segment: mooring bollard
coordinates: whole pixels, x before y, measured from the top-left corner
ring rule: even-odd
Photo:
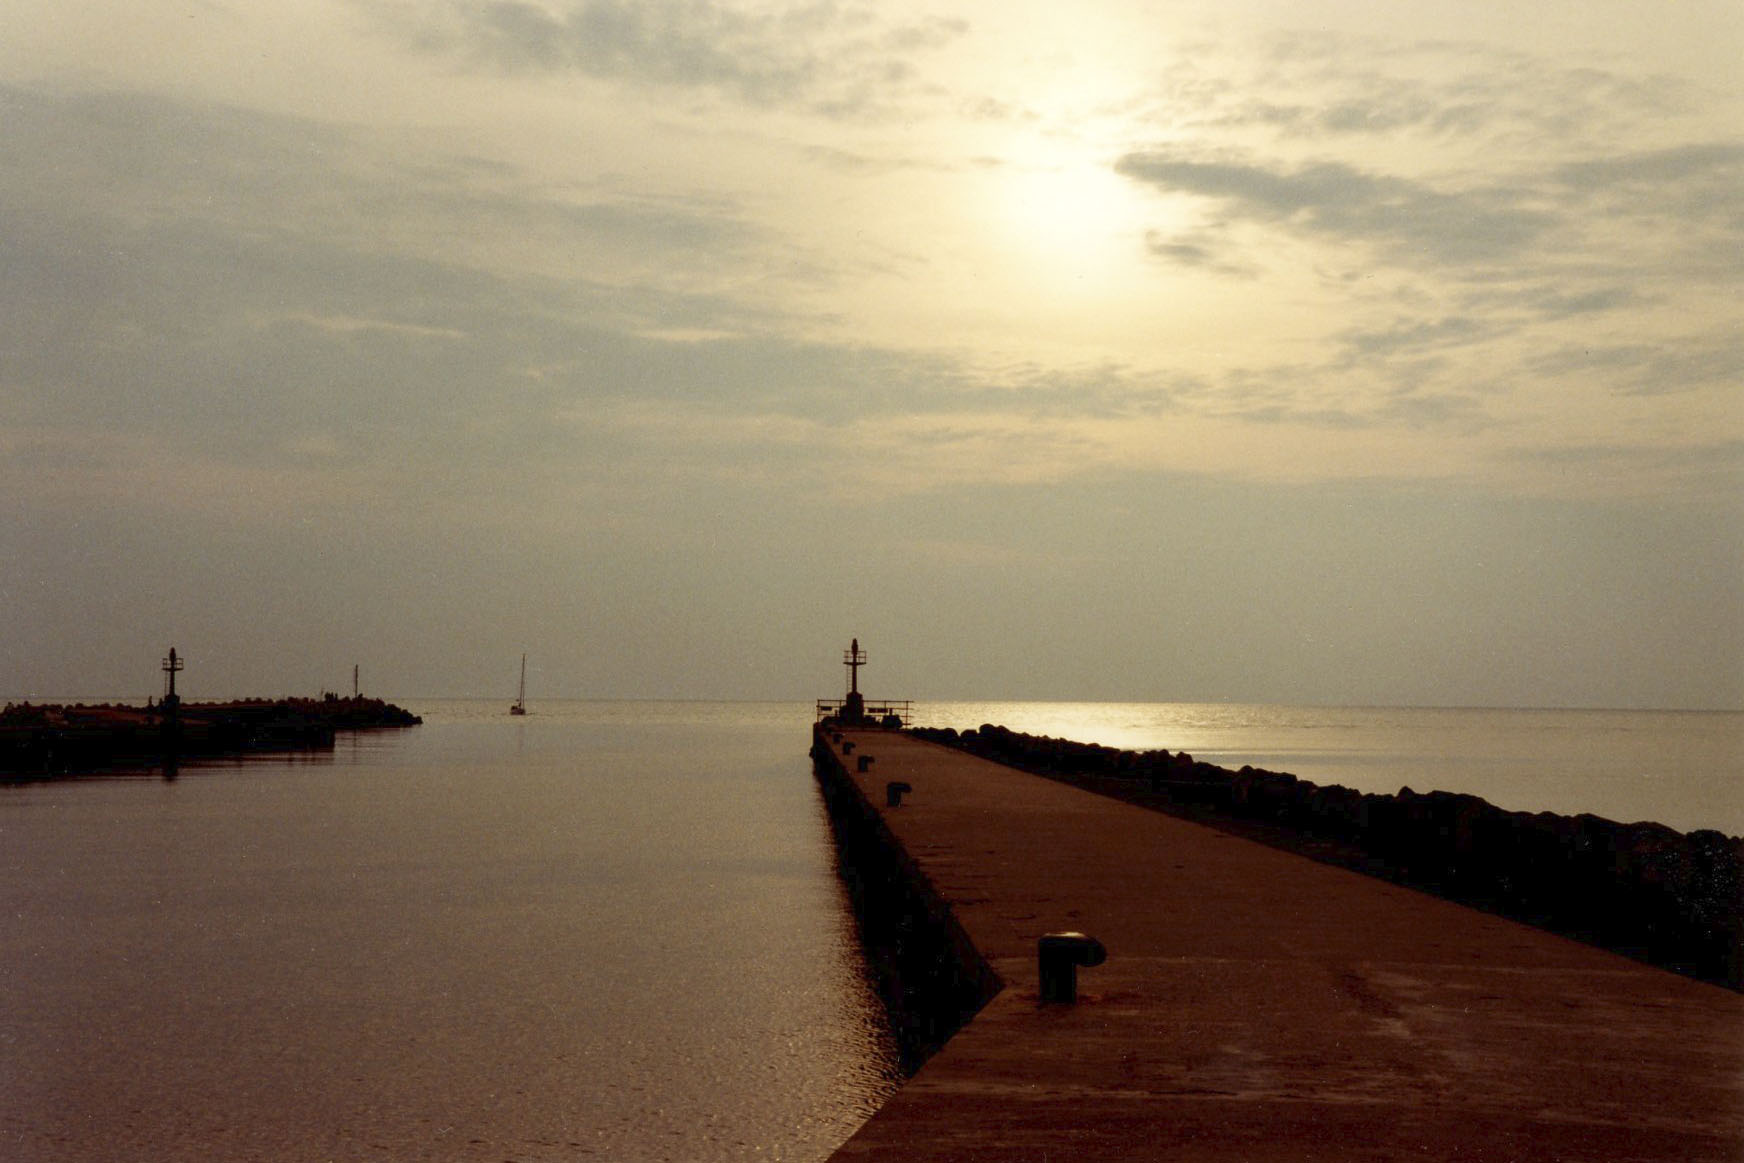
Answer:
[[[842,752],[844,756],[852,753],[855,747],[854,741],[850,740],[842,742]]]
[[[874,761],[875,757],[867,754],[861,754],[857,759],[857,770],[862,773],[867,772]]]
[[[1101,965],[1106,959],[1106,949],[1099,941],[1080,932],[1060,932],[1043,935],[1038,942],[1040,1001],[1071,1004],[1076,1002],[1076,967],[1081,966],[1090,967]]]
[[[889,781],[886,786],[886,799],[887,807],[896,807],[901,805],[903,795],[913,791],[912,786],[906,782],[896,781]]]

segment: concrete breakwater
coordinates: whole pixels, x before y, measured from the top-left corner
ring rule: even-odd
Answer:
[[[893,891],[945,926],[912,926],[966,977],[983,970],[999,989],[833,1157],[927,1163],[1041,1163],[1070,1158],[1298,1163],[1305,1159],[1737,1161],[1744,1140],[1744,996],[1525,925],[1244,838],[1237,829],[1208,826],[891,730],[857,725],[814,734],[815,767],[852,839],[841,855],[870,896]],[[1069,929],[1096,939],[1107,957],[1085,959],[1073,1003],[1062,1002],[1047,985],[1048,942]]]
[[[1001,763],[1204,822],[1244,825],[1251,837],[1441,895],[1732,989],[1744,989],[1744,840],[1710,830],[1683,833],[1656,823],[1621,823],[1595,816],[1506,811],[1475,796],[1436,791],[1376,795],[1249,766],[1234,771],[1164,750],[1136,752],[982,726],[977,730],[917,729],[915,734]]]
[[[420,717],[378,698],[328,696],[321,698],[252,699],[217,703],[183,703],[170,712],[156,706],[9,704],[0,712],[0,778],[17,781],[128,766],[153,766],[177,760],[259,752],[331,748],[338,731],[410,726],[422,723]]]

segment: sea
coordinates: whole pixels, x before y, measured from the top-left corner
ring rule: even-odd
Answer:
[[[173,778],[149,771],[0,787],[0,1157],[18,1163],[153,1159],[247,1161],[825,1160],[900,1084],[896,1050],[867,968],[808,756],[811,703],[534,701],[525,717],[509,717],[506,700],[394,700],[425,717],[423,727],[342,735],[334,750],[183,765]],[[1724,712],[1410,710],[1169,704],[916,702],[917,724],[969,728],[985,723],[1122,747],[1181,750],[1226,766],[1249,764],[1370,791],[1438,789],[1476,793],[1507,809],[1579,812],[1744,834],[1744,714]]]

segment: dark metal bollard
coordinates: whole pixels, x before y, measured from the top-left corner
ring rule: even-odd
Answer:
[[[906,782],[896,781],[889,781],[886,786],[886,799],[887,807],[896,807],[901,805],[903,795],[913,791],[912,786]]]
[[[862,754],[857,758],[857,770],[862,773],[867,772],[876,758],[872,755]]]
[[[1038,942],[1040,1001],[1070,1004],[1077,1000],[1076,971],[1077,966],[1094,967],[1106,961],[1106,949],[1099,941],[1080,932],[1060,932],[1043,935]]]
[[[842,752],[844,756],[852,753],[855,747],[854,741],[850,740],[842,742]]]

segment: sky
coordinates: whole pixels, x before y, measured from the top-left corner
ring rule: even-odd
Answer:
[[[840,695],[850,637],[869,652],[861,689],[885,698],[1226,701],[1380,705],[1744,708],[1744,9],[1733,0],[1608,0],[1525,7],[1488,0],[1136,2],[759,3],[716,0],[9,1],[0,12],[0,485],[0,697],[147,696],[172,645],[190,698],[350,690],[397,698],[513,695],[524,650],[530,697],[804,699]]]

